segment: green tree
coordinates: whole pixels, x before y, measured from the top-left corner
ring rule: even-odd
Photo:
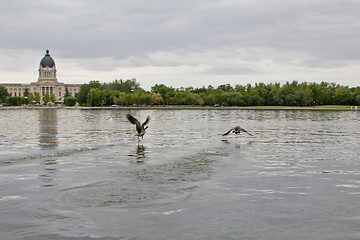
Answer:
[[[207,93],[200,93],[200,96],[203,100],[205,105],[211,106],[215,106],[213,105],[217,104],[216,97],[217,96],[213,93],[205,94]]]
[[[202,88],[196,88],[190,91],[192,92],[201,95],[199,94],[205,93],[206,93],[206,94],[210,92],[210,91],[207,87],[206,89],[204,85]]]
[[[94,81],[91,81],[87,84],[82,84],[78,93],[75,94],[75,97],[77,97],[77,100],[79,104],[83,106],[86,105],[91,105],[90,102],[92,102],[91,89],[97,89],[101,91],[105,90],[109,90],[109,91],[114,90],[116,89],[112,89],[108,86],[110,85],[102,84],[96,80],[92,80]],[[109,101],[106,101],[106,97],[104,97],[101,101],[100,105],[95,105],[98,106],[108,104],[107,102],[113,102],[112,97],[107,100]]]
[[[105,95],[104,91],[101,90],[97,88],[96,89],[92,89],[90,90],[90,94],[89,98],[90,106],[103,106],[103,105],[105,102]]]
[[[153,100],[153,104],[159,105],[164,103],[164,100],[160,93],[156,93],[152,92],[149,94],[152,96]]]
[[[102,89],[100,90],[104,89],[104,85],[100,83],[101,82],[97,80],[93,80],[88,83],[90,84],[88,84],[91,89]]]
[[[323,104],[323,89],[319,84],[315,83],[310,83],[309,86],[310,89],[313,97],[313,102],[314,100],[316,104]]]
[[[116,105],[120,105],[124,106],[125,104],[125,99],[126,93],[122,92],[118,92],[120,93],[115,97],[114,96],[114,100],[113,100]]]
[[[130,104],[134,105],[134,104],[138,106],[139,105],[141,104],[140,96],[141,96],[140,92],[135,92],[131,94],[128,94],[131,96],[131,100]]]
[[[169,99],[173,97],[174,97],[175,93],[175,89],[172,87],[168,87],[163,84],[157,84],[151,88],[151,92],[157,93],[161,94],[161,98],[162,97],[164,101],[163,104],[169,104]]]
[[[119,97],[121,95],[126,94],[117,90],[112,90],[106,89],[104,90],[103,90],[105,94],[105,104],[106,106],[110,106],[114,104],[115,103],[115,99]]]
[[[237,92],[224,92],[222,95],[222,105],[227,106],[241,106],[245,104],[245,103],[242,97],[242,94],[241,94]]]
[[[246,91],[246,87],[245,87],[241,85],[237,84],[237,86],[236,84],[234,89],[236,92],[245,93]]]
[[[183,105],[187,104],[185,102],[186,97],[188,93],[184,91],[179,90],[175,92],[174,96],[169,99],[169,103],[173,105]]]
[[[350,105],[351,103],[351,93],[349,88],[343,86],[337,85],[335,90],[335,94],[334,99],[335,103],[339,105]]]
[[[2,86],[0,86],[0,101],[1,103],[5,103],[6,102],[8,97],[9,97],[9,94],[6,88]]]
[[[9,106],[19,106],[26,103],[26,99],[24,97],[14,96],[10,96],[9,98],[8,96],[7,102]]]
[[[272,101],[270,105],[275,106],[283,106],[285,102],[284,97],[284,96],[281,91],[277,92],[271,92],[271,95]]]
[[[138,90],[141,90],[140,85],[136,80],[135,77],[134,79],[130,79],[123,81],[122,79],[118,80],[115,79],[113,82],[106,85],[104,87],[110,90],[116,90],[122,92],[129,93],[127,94],[132,93]]]
[[[301,106],[308,106],[312,104],[314,99],[314,93],[312,91],[310,86],[305,82],[300,85],[301,102]]]
[[[151,94],[144,94],[140,96],[140,104],[143,105],[152,105],[154,101],[154,100]]]
[[[133,100],[132,95],[128,94],[127,93],[124,97],[124,102],[127,107],[129,105],[132,104]]]
[[[287,106],[307,106],[312,105],[314,100],[319,104],[358,104],[360,92],[360,88],[351,88],[338,85],[334,83],[323,82],[319,84],[313,83],[309,84],[306,82],[300,83],[296,81],[288,82],[281,86],[280,83],[274,83],[266,84],[261,82],[254,85],[248,84],[244,86],[238,84],[233,87],[229,84],[225,84],[221,85],[215,89],[210,84],[208,88],[203,86],[202,88],[182,87],[177,89],[160,84],[157,84],[151,88],[151,92],[145,92],[134,79],[124,81],[120,79],[108,84],[102,84],[98,81],[92,81],[81,86],[80,91],[76,96],[80,105],[89,104],[99,106],[104,105],[108,106],[113,104],[124,105],[134,104],[139,105],[163,104],[184,105],[210,105],[221,104],[227,106],[244,106],[263,105],[268,106],[272,105]]]
[[[7,102],[9,106],[19,106],[20,104],[19,97],[15,96],[10,96],[9,98],[8,96]]]
[[[335,96],[335,93],[331,87],[327,87],[323,89],[322,99],[322,103],[320,104],[325,105],[331,105],[335,104],[334,100]]]
[[[224,90],[222,91],[228,92],[233,90],[233,87],[229,84],[223,84],[225,85],[220,85],[219,84],[218,89]]]
[[[67,96],[69,97],[64,98],[64,104],[67,106],[74,106],[76,104],[77,100],[77,98],[72,96]]]
[[[38,103],[40,103],[41,99],[41,97],[39,93],[37,92],[35,92],[35,95],[34,100]]]
[[[50,102],[50,96],[49,92],[46,92],[43,98],[43,101],[44,105],[45,105]]]
[[[357,104],[360,105],[360,94],[356,95],[355,99]]]
[[[198,94],[192,93],[188,93],[185,99],[185,104],[188,105],[198,105],[202,106],[204,105],[204,101],[203,100]]]
[[[89,103],[88,101],[88,97],[90,89],[91,89],[89,84],[82,84],[80,87],[80,88],[79,92],[75,95],[77,98],[80,105],[85,105]]]
[[[65,88],[65,93],[64,98],[71,96],[71,95],[68,90],[67,85]]]
[[[56,102],[56,99],[55,94],[51,94],[50,97],[50,101],[54,103]]]
[[[297,96],[293,93],[288,93],[285,98],[285,102],[286,106],[297,106],[297,102],[298,102]]]
[[[34,101],[35,97],[33,93],[31,92],[29,92],[27,96],[28,100],[28,104],[29,102],[30,104]]]

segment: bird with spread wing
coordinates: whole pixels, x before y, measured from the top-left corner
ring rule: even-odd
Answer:
[[[145,130],[149,127],[145,125],[149,124],[150,118],[148,115],[145,121],[141,124],[139,120],[136,119],[136,118],[129,114],[126,115],[127,118],[130,122],[131,123],[136,125],[136,129],[137,133],[136,136],[138,136],[138,140],[140,140],[139,137],[141,136],[142,140],[146,132]]]
[[[236,126],[232,128],[227,132],[222,135],[225,136],[232,132],[232,133],[239,134],[242,132],[245,132],[252,136],[254,136],[246,130],[240,127],[240,126]]]

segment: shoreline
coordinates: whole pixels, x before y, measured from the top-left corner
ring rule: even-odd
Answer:
[[[360,110],[359,106],[327,106],[305,107],[299,107],[277,106],[265,106],[243,107],[227,107],[193,106],[147,106],[133,107],[135,106],[127,107],[85,107],[75,106],[71,107],[65,106],[58,107],[38,106],[34,107],[24,106],[7,106],[5,107],[0,107],[0,110],[8,110],[27,109],[31,110],[38,109],[64,109],[75,110],[73,109],[80,110],[117,110],[115,109],[122,110],[283,110],[318,111],[356,111]]]

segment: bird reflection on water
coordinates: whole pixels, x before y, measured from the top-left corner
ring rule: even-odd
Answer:
[[[144,162],[145,158],[147,157],[146,154],[145,149],[146,149],[143,144],[138,144],[135,151],[128,154],[128,156],[133,157],[137,158],[136,159],[136,162]]]
[[[254,144],[256,142],[254,141],[245,141],[241,142],[235,141],[231,141],[228,139],[222,139],[221,142],[229,146],[233,146],[235,148],[241,148],[250,146]]]
[[[145,152],[145,148],[142,144],[138,144],[140,145],[137,145],[137,148],[136,153],[138,161],[145,158],[146,157]]]

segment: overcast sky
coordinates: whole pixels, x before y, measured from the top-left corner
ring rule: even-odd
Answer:
[[[39,63],[48,48],[55,61],[58,72],[58,81],[66,83],[86,83],[92,80],[110,82],[116,79],[125,79],[136,78],[142,88],[149,90],[155,84],[162,84],[175,87],[199,87],[211,85],[215,87],[221,84],[246,84],[294,81],[306,82],[334,82],[348,86],[360,86],[360,32],[360,0],[153,0],[13,0],[1,2],[0,15],[0,83],[25,83],[37,81]]]

